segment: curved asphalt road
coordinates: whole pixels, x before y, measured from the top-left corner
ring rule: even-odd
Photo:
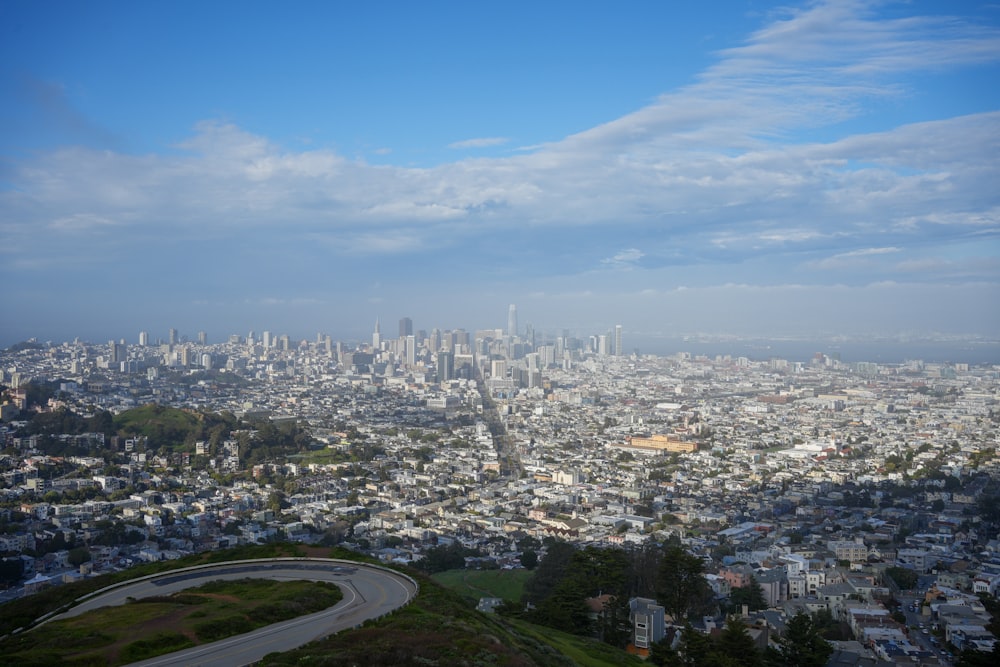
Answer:
[[[310,642],[381,616],[409,602],[418,591],[414,580],[392,570],[353,562],[328,559],[269,559],[189,568],[137,580],[96,595],[51,620],[72,617],[101,607],[125,604],[129,597],[138,599],[158,595],[166,595],[216,579],[265,578],[283,580],[309,580],[334,582],[343,590],[344,597],[338,604],[326,610],[268,626],[252,632],[133,664],[145,667],[241,667],[259,660],[269,653],[288,651]]]

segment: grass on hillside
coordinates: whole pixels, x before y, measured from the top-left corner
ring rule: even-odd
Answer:
[[[420,583],[420,593],[410,605],[379,620],[366,623],[362,628],[342,633],[291,652],[267,656],[261,664],[278,666],[303,664],[339,666],[344,665],[399,666],[436,664],[440,667],[486,665],[493,667],[565,667],[576,664],[597,667],[641,664],[624,652],[598,642],[526,623],[476,612],[469,600],[422,575],[406,571]],[[372,563],[372,559],[341,549],[320,549],[288,544],[272,544],[196,555],[62,586],[0,606],[0,635],[30,625],[31,621],[74,600],[81,595],[118,581],[200,563],[282,556],[305,556],[339,558]],[[152,628],[142,637],[133,634],[129,648],[123,647],[121,660],[136,661],[160,652],[180,650],[190,638],[170,627],[163,629]],[[75,641],[95,648],[108,643],[106,628],[118,625],[129,627],[139,616],[133,613],[124,621],[110,620],[101,628],[65,630],[57,642],[76,634]],[[46,648],[39,648],[35,662],[13,661],[11,649],[0,642],[6,664],[30,664],[106,665],[104,658],[67,660],[57,655],[46,655]],[[484,583],[483,588],[515,600],[519,595],[507,594]],[[117,609],[136,612],[144,605],[128,605]],[[38,630],[17,636],[29,636]],[[202,611],[196,607],[192,615]]]
[[[201,553],[174,560],[143,565],[123,571],[47,588],[37,593],[5,603],[0,605],[0,638],[14,631],[28,629],[39,619],[45,615],[71,605],[77,598],[110,585],[149,575],[201,564],[218,563],[242,559],[313,556],[362,560],[360,555],[341,549],[306,548],[301,545],[286,543],[274,543],[265,545],[245,546],[231,549]]]
[[[531,577],[533,573],[526,569],[504,570],[476,570],[458,569],[433,574],[432,578],[440,584],[466,598],[475,601],[482,597],[495,597],[517,602],[521,599],[525,584]]]
[[[515,619],[509,619],[512,627],[527,636],[546,643],[582,667],[609,667],[633,665],[637,666],[646,664],[641,658],[627,653],[623,650],[609,645],[592,638],[586,638]]]
[[[119,432],[146,437],[154,448],[163,446],[179,450],[188,434],[196,428],[200,420],[199,416],[188,411],[154,404],[150,404],[126,411],[114,417],[113,425]]]
[[[0,650],[8,664],[27,665],[72,664],[123,664],[244,633],[263,626],[329,608],[343,598],[340,587],[327,582],[245,579],[234,581],[219,580],[167,596],[148,598],[120,606],[108,607],[70,619],[51,622],[32,631],[11,637],[0,643]]]
[[[623,651],[591,639],[576,637],[524,622],[510,623],[504,618],[475,611],[467,600],[425,576],[409,573],[420,583],[420,592],[411,604],[379,620],[366,623],[362,628],[338,634],[294,651],[266,656],[261,664],[267,667],[288,667],[306,664],[316,667],[345,667],[359,665],[374,667],[405,667],[431,664],[440,667],[476,666],[505,667],[567,667],[573,665],[608,667],[643,664]]]
[[[344,453],[337,449],[327,448],[308,451],[296,456],[299,460],[300,464],[305,465],[312,463],[322,465],[344,463],[347,458]]]

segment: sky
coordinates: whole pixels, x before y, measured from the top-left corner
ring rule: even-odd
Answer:
[[[4,0],[0,13],[0,346],[23,340],[113,339],[208,331],[211,340],[262,329],[298,337],[368,335],[378,317],[386,333],[405,315],[419,328],[504,328],[509,303],[517,304],[521,325],[594,334],[617,324],[635,335],[882,335],[943,333],[1000,338],[1000,4],[991,1],[635,2],[174,2],[164,3]]]

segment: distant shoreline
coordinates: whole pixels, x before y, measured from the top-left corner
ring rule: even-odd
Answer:
[[[640,353],[667,356],[683,353],[713,358],[719,356],[745,357],[758,362],[776,358],[796,362],[809,362],[817,353],[837,357],[844,363],[870,362],[890,364],[898,364],[914,360],[921,360],[928,363],[1000,364],[1000,340],[927,340],[905,341],[883,340],[867,341],[863,340],[749,339],[715,340],[704,338],[661,337],[628,335],[623,346],[628,353],[637,348]]]

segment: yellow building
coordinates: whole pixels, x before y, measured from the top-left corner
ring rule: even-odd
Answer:
[[[648,437],[629,436],[624,445],[619,445],[620,448],[638,453],[658,455],[675,452],[684,453],[697,451],[697,443],[679,440],[663,434],[655,434]]]

